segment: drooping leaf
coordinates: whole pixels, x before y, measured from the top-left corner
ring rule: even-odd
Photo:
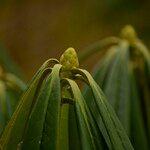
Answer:
[[[41,90],[39,96],[36,101],[29,117],[28,123],[27,126],[27,130],[24,135],[22,143],[22,149],[57,149],[60,143],[59,144],[60,132],[60,108],[61,104],[60,89],[60,84],[59,73],[61,65],[56,66],[52,69],[52,73],[45,80],[45,84]]]
[[[69,149],[72,150],[81,150],[81,146],[80,141],[81,143],[78,130],[77,122],[77,118],[76,118],[74,105],[70,105],[69,108],[69,114],[68,118],[69,116],[68,120],[69,118],[68,123],[69,137]]]
[[[69,139],[70,141],[69,136],[69,131],[68,120],[69,116],[68,118],[69,114],[69,104],[62,104],[61,107],[61,112],[60,127],[60,135],[59,133],[60,139],[59,137],[60,143],[60,148],[63,150],[69,150]]]
[[[24,83],[14,75],[2,72],[1,74],[0,85],[1,85],[0,92],[1,93],[0,96],[0,114],[1,118],[0,122],[1,126],[0,128],[1,128],[0,132],[1,134],[3,130],[9,120],[15,109],[19,100],[19,99],[25,88],[26,87]],[[14,81],[18,80],[17,81],[17,82]]]
[[[90,132],[90,128],[87,118],[88,120],[86,113],[83,101],[83,97],[76,83],[72,80],[68,79],[68,81],[71,87],[73,93],[75,104],[75,109],[77,121],[78,129],[80,130],[78,130],[81,142],[80,141],[82,148],[82,150],[94,150],[96,148],[94,142],[91,131]]]
[[[24,131],[25,126],[30,112],[33,104],[34,103],[34,99],[36,99],[36,93],[38,93],[40,88],[41,82],[42,84],[43,77],[47,71],[45,68],[45,67],[47,64],[46,62],[40,69],[30,84],[27,89],[22,96],[16,109],[14,113],[4,131],[1,137],[0,142],[2,149],[7,149],[11,148],[12,149],[16,149],[17,146],[19,142],[21,142],[22,135]]]
[[[103,88],[104,84],[105,86],[105,81],[106,81],[109,70],[111,68],[111,64],[113,63],[118,51],[118,46],[114,46],[110,48],[107,53],[102,60],[100,60],[94,69],[93,73],[92,74],[93,77],[100,86],[101,87]],[[88,94],[88,93],[89,92],[85,93]]]
[[[125,41],[124,41],[118,45],[118,53],[114,62],[111,66],[110,69],[108,77],[107,75],[107,80],[104,87],[103,86],[104,94],[105,92],[107,98],[112,105],[115,110],[115,111],[121,122],[126,130],[129,136],[130,134],[130,94],[128,69],[129,57],[129,46],[127,42]]]
[[[95,109],[95,105],[94,107],[93,103],[91,103],[90,108],[90,109],[88,107],[85,101],[85,100],[84,98],[84,103],[86,110],[86,114],[87,112],[88,119],[90,126],[94,141],[95,145],[96,145],[96,149],[105,150],[109,149],[108,148],[108,147],[104,138],[97,124],[98,121],[98,124],[103,124],[101,123],[102,121],[103,120],[98,120],[94,118],[92,112],[90,110],[91,109]],[[93,101],[92,92],[89,88],[88,93],[88,95],[84,97],[86,98],[90,98],[90,101]],[[105,133],[106,137],[107,135],[107,133]],[[97,117],[97,114],[93,114],[96,115]],[[104,131],[102,132],[104,133]],[[107,138],[109,138],[108,136]]]
[[[93,95],[93,94],[90,87],[87,87],[87,91],[89,92],[86,92],[86,96],[84,93],[85,100],[89,107],[89,109],[93,117],[93,118],[95,121],[98,127],[100,132],[102,133],[104,140],[105,138],[105,143],[107,143],[107,147],[111,150],[112,148],[111,142],[106,128],[105,126],[101,115],[99,115],[99,111],[97,107],[97,103],[96,105]]]
[[[134,43],[133,47],[139,52],[141,57],[143,58],[144,64],[142,67],[141,71],[142,77],[139,77],[138,74],[136,76],[138,80],[138,82],[141,82],[139,86],[141,87],[141,92],[143,95],[142,99],[143,99],[144,106],[144,110],[146,113],[145,112],[146,119],[147,129],[149,133],[149,139],[150,137],[150,93],[149,95],[150,87],[150,52],[148,48],[139,40],[138,40]]]
[[[131,112],[131,141],[135,149],[139,149],[140,150],[140,149],[147,150],[149,149],[148,143],[148,139],[146,131],[146,129],[144,121],[143,114],[141,106],[140,98],[136,83],[136,81],[133,73],[131,69],[130,74],[130,80],[131,96],[131,100],[130,98],[131,104],[131,109],[132,107]]]
[[[61,100],[60,83],[60,79],[59,74],[61,66],[61,65],[56,66],[56,64],[53,69],[54,72],[51,73],[53,73],[52,78],[53,78],[51,83],[50,85],[51,87],[49,93],[50,93],[49,102],[47,106],[47,110],[45,118],[45,122],[43,130],[43,134],[41,142],[41,149],[54,149],[52,150],[60,149],[59,136],[60,138],[60,122],[61,104]]]
[[[50,78],[49,76],[47,80],[48,81],[44,80],[41,86],[41,90],[39,91],[39,95],[35,103],[32,107],[28,116],[28,120],[26,122],[26,126],[24,128],[24,132],[23,130],[22,136],[18,144],[17,143],[17,148],[20,149],[40,149],[41,140],[42,136],[43,127],[43,123],[45,120],[46,109],[47,107],[48,99],[47,97],[49,96],[47,92],[48,92],[49,88],[48,84],[50,83]]]
[[[0,133],[1,133],[6,124],[6,121],[8,117],[7,113],[7,109],[6,94],[6,87],[4,82],[2,81],[0,81]]]
[[[119,39],[115,37],[110,37],[105,39],[104,39],[97,42],[89,46],[81,51],[78,55],[80,61],[84,61],[82,60],[86,59],[93,54],[101,50],[102,51],[104,47],[106,47],[110,45],[112,45],[118,43],[120,39]]]
[[[97,118],[94,119],[98,119],[102,120],[103,124],[103,126],[99,126],[102,133],[105,139],[106,140],[108,140],[107,139],[103,133],[102,129],[103,129],[104,127],[107,132],[111,144],[107,146],[111,148],[111,149],[120,150],[125,150],[123,149],[129,150],[133,149],[133,148],[127,135],[118,118],[115,113],[113,109],[106,99],[103,93],[97,84],[93,79],[89,73],[85,70],[81,69],[77,69],[73,71],[84,76],[87,80],[92,90],[96,106],[95,108],[91,110],[94,113],[92,114],[97,114],[97,117],[96,115],[92,115]],[[87,100],[87,104],[90,109],[90,102],[88,101]],[[109,143],[109,140],[108,142],[106,141],[106,143]],[[97,112],[94,111],[98,110],[97,111]]]
[[[146,64],[146,68],[148,73],[148,77],[150,81],[150,52],[146,46],[139,40],[134,43],[134,47],[141,53],[144,58]]]

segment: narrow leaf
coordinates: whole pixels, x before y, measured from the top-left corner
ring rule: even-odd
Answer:
[[[104,87],[103,88],[105,94],[107,98],[112,105],[115,110],[115,111],[121,122],[126,130],[129,136],[130,134],[130,90],[128,70],[129,56],[129,46],[127,42],[126,41],[122,41],[118,47],[118,53],[116,58],[114,62],[110,67],[110,70]]]
[[[118,46],[114,46],[110,48],[107,53],[102,60],[99,61],[94,69],[93,73],[92,74],[93,77],[100,87],[103,88],[105,84],[105,82],[107,78],[109,71],[109,70],[111,67],[111,66],[114,62],[114,60],[116,56],[119,49],[118,50]]]
[[[44,64],[40,69],[30,84],[27,89],[22,96],[20,101],[14,113],[4,131],[4,132],[1,137],[0,142],[2,149],[16,149],[17,146],[21,141],[25,126],[30,112],[33,104],[34,103],[34,99],[36,99],[36,94],[40,88],[41,84],[43,80],[43,77],[47,71],[45,68],[46,65]]]
[[[131,140],[135,149],[141,149],[146,150],[150,149],[148,147],[148,139],[144,122],[143,117],[141,106],[140,99],[138,92],[138,91],[135,78],[132,71],[130,73],[130,77],[131,93],[131,109],[132,107],[131,112]]]
[[[102,120],[107,131],[111,142],[111,145],[107,145],[113,149],[118,150],[132,150],[133,148],[126,133],[121,124],[113,109],[106,99],[103,93],[97,84],[93,79],[89,73],[85,70],[80,69],[76,69],[75,72],[80,74],[84,76],[87,80],[88,81],[93,93],[94,99],[97,107],[93,110],[92,109],[93,113],[97,108],[99,113],[97,115],[95,119],[100,118],[102,118]],[[90,104],[91,103],[87,102],[88,107],[90,108]],[[100,129],[102,133],[102,128],[100,128]],[[107,139],[108,138],[104,139],[107,140]]]
[[[55,65],[51,73],[45,80],[45,85],[43,82],[43,88],[41,88],[39,96],[36,101],[36,102],[33,107],[26,127],[27,128],[22,140],[21,145],[22,143],[22,149],[56,149],[59,143],[59,132],[60,128],[59,124],[61,100],[60,93],[60,84],[59,73],[61,65]],[[58,110],[59,114],[56,114]],[[50,109],[50,106],[54,106],[52,107]]]
[[[71,140],[67,137],[69,137],[68,124],[68,117],[69,113],[68,115],[69,111],[69,104],[62,104],[61,108],[61,112],[60,125],[60,140],[59,138],[60,142],[60,146],[61,150],[69,150],[69,140]]]
[[[82,150],[94,150],[95,148],[94,142],[91,131],[90,132],[90,127],[88,122],[86,113],[83,101],[83,97],[78,86],[77,85],[73,80],[68,79],[68,81],[71,87],[73,94],[75,102],[75,110],[77,118],[78,124],[79,132],[82,148]]]
[[[69,135],[69,150],[81,150],[81,146],[80,142],[81,142],[79,135],[77,124],[77,118],[76,118],[74,105],[70,105],[69,108],[69,119],[68,117],[69,121],[68,119],[69,123],[68,121]]]
[[[56,65],[53,67],[52,76],[52,80],[50,85],[51,87],[49,93],[50,93],[49,100],[47,107],[47,113],[46,111],[45,121],[43,129],[43,134],[41,142],[41,149],[54,149],[52,150],[60,149],[60,145],[59,141],[60,137],[60,122],[61,104],[61,100],[60,83],[60,79],[59,74],[61,66],[62,65]]]
[[[0,134],[2,132],[6,124],[6,122],[8,118],[7,111],[7,107],[6,94],[6,90],[5,83],[4,82],[0,80]]]

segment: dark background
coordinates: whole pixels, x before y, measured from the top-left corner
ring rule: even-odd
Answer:
[[[74,47],[78,51],[98,40],[112,35],[119,35],[120,30],[124,25],[129,24],[133,25],[138,33],[138,34],[149,47],[150,45],[150,0],[69,0],[27,0],[0,0],[0,41],[3,45],[8,51],[29,79],[46,59],[53,57],[59,58],[59,57],[64,50],[69,47]],[[85,65],[85,67],[90,66],[90,60]]]

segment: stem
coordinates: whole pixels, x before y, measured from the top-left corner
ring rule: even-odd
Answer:
[[[78,57],[80,61],[83,61],[90,56],[95,53],[99,51],[103,48],[107,46],[113,45],[114,44],[118,44],[120,41],[120,39],[116,37],[111,37],[98,41],[95,43],[87,47],[81,51],[79,52]]]

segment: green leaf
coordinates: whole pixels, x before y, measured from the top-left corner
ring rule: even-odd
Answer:
[[[100,87],[104,88],[103,87],[105,84],[105,82],[107,78],[107,76],[109,72],[110,67],[112,66],[109,66],[113,63],[118,51],[118,46],[114,46],[110,48],[107,53],[102,60],[99,61],[94,69],[93,73],[92,74],[92,75],[95,80],[100,86]]]
[[[136,81],[133,73],[131,70],[130,75],[130,79],[131,95],[131,109],[132,107],[131,112],[131,140],[135,149],[139,149],[139,150],[141,149],[146,150],[150,149],[148,147],[148,139],[147,135],[144,121],[143,116],[142,110],[141,107],[139,92],[137,88]]]
[[[106,47],[113,44],[116,44],[121,40],[115,37],[110,37],[105,39],[104,39],[97,42],[91,45],[79,52],[78,56],[80,61],[83,61],[93,54],[101,50],[102,51],[104,47]]]
[[[127,42],[126,41],[122,41],[118,47],[118,53],[113,64],[110,66],[110,70],[108,76],[107,74],[107,79],[104,87],[103,88],[105,94],[108,100],[111,104],[115,110],[116,113],[124,127],[129,136],[130,134],[130,88],[128,71],[129,55],[129,46]]]
[[[8,124],[5,129],[1,137],[0,142],[2,149],[16,149],[17,146],[19,142],[21,142],[22,137],[26,124],[26,123],[28,120],[29,115],[33,105],[36,102],[33,100],[36,100],[37,94],[38,93],[42,83],[43,79],[47,73],[48,71],[48,69],[44,69],[47,67],[48,63],[46,62],[39,70],[37,74],[34,77],[27,89],[22,96],[16,109]]]
[[[86,110],[86,114],[87,112],[88,119],[90,126],[93,137],[96,147],[96,149],[104,150],[108,149],[107,145],[104,138],[103,137],[103,136],[97,124],[97,121],[100,121],[96,119],[95,121],[95,119],[92,114],[92,113],[87,106],[86,102],[85,104],[85,100],[84,98],[84,103]],[[92,93],[91,90],[88,90],[88,96],[89,96],[88,98],[91,98],[90,101],[93,101]],[[93,108],[93,105],[90,105],[90,109],[95,109],[95,105]],[[96,116],[97,116],[97,114],[93,114]],[[105,135],[107,136],[106,133]],[[85,97],[87,98],[87,96]],[[91,104],[93,104],[92,102]],[[101,125],[101,122],[100,123]]]
[[[43,124],[45,120],[45,115],[47,110],[47,106],[49,93],[48,94],[49,86],[49,85],[51,81],[50,74],[47,80],[45,79],[42,84],[40,89],[39,94],[34,105],[32,107],[28,116],[28,120],[26,122],[26,126],[24,128],[24,132],[23,130],[22,136],[18,144],[17,143],[17,148],[20,149],[39,149],[40,147],[42,135],[43,128]]]
[[[68,120],[69,118],[68,122],[69,138],[69,149],[72,150],[81,150],[81,147],[79,134],[78,129],[77,122],[76,118],[77,119],[75,114],[75,110],[74,105],[70,105],[69,108],[69,114],[68,118],[69,116]]]
[[[93,117],[93,118],[95,121],[98,127],[100,132],[101,132],[104,139],[105,139],[105,143],[107,143],[107,147],[111,150],[112,148],[111,142],[106,128],[105,126],[101,115],[99,115],[99,111],[97,107],[97,104],[95,102],[92,91],[90,87],[89,88],[88,86],[87,91],[89,91],[84,94],[85,100],[86,102],[89,107],[89,109]]]
[[[33,107],[28,121],[26,132],[24,135],[22,142],[22,149],[57,149],[60,143],[59,144],[60,132],[60,106],[61,106],[60,85],[59,70],[60,72],[61,65],[55,65],[53,69],[52,68],[52,73],[48,76],[43,87],[40,91],[39,97],[37,98],[36,102]]]
[[[144,104],[144,108],[146,113],[145,112],[146,120],[147,127],[149,134],[148,132],[149,136],[150,139],[150,91],[149,93],[150,89],[149,85],[146,85],[144,88],[143,92],[143,96],[144,96],[142,100],[143,100]]]
[[[60,148],[63,150],[69,150],[69,139],[70,141],[69,136],[68,122],[69,110],[69,104],[62,104],[61,107],[61,111],[60,126],[60,135],[59,133],[60,137],[59,140],[60,140],[59,144],[60,142]]]
[[[90,127],[88,121],[88,120],[85,109],[84,104],[84,100],[82,95],[78,86],[73,80],[67,79],[67,80],[69,83],[71,87],[75,103],[75,114],[76,112],[77,123],[79,131],[78,130],[81,142],[82,150],[94,150],[95,148],[95,146],[91,131],[90,132]]]
[[[0,134],[2,132],[6,124],[6,123],[8,117],[7,112],[7,108],[6,93],[6,87],[4,82],[0,80]]]
[[[103,59],[101,60],[100,61],[95,68],[93,74],[94,79],[96,80],[98,84],[102,87],[104,86],[107,78],[107,75],[109,71],[110,65],[113,63],[114,59],[115,58],[117,54],[120,49],[118,49],[118,46],[113,46],[107,53]],[[92,92],[89,86],[87,85],[86,85],[83,90],[83,94],[87,102],[88,100],[90,107],[91,110],[96,108],[97,107],[95,103],[94,104],[94,100]],[[103,136],[104,134],[105,139],[107,139],[106,142],[102,142],[101,145],[102,145],[105,145],[107,142],[107,145],[110,146],[109,149],[111,149],[111,144],[106,128],[105,128],[101,117],[100,117],[94,121],[97,122],[101,129]],[[99,113],[98,110],[95,110],[93,115],[95,116]],[[102,146],[101,147],[101,148],[98,149],[102,149],[102,147]],[[102,137],[101,138],[102,140]]]
[[[111,148],[111,149],[120,150],[132,150],[133,148],[125,131],[120,122],[113,109],[106,99],[103,93],[97,84],[91,76],[86,70],[80,69],[75,69],[74,72],[83,75],[87,80],[92,90],[94,98],[94,102],[96,105],[95,109],[91,109],[91,110],[93,113],[98,115],[93,115],[95,118],[100,120],[103,122],[103,126],[99,126],[99,127],[106,141],[107,144],[109,141],[107,142],[107,137],[105,137],[105,134],[103,134],[103,129],[104,127],[107,132],[108,136],[111,143],[112,144],[107,146]],[[86,101],[89,108],[90,108],[90,102]]]
[[[144,70],[142,67],[143,71],[142,69],[143,73],[143,75],[142,79],[143,77],[145,81],[144,85],[145,84],[144,86],[142,85],[143,86],[142,89],[143,92],[142,92],[144,96],[143,100],[145,104],[146,115],[147,119],[147,126],[149,134],[149,139],[150,137],[150,95],[149,93],[150,89],[150,85],[149,87],[150,83],[150,52],[148,48],[139,40],[138,40],[133,44],[135,45],[133,45],[135,49],[139,52],[140,52],[144,59]]]
[[[20,97],[23,91],[23,89],[19,87],[19,85],[13,89],[11,86],[9,88],[8,82],[4,80],[0,80],[0,133],[1,133],[14,111],[16,107]]]
[[[143,56],[146,63],[147,70],[149,79],[150,81],[150,53],[148,48],[139,40],[140,41],[136,41],[134,44],[134,46],[142,55]]]
[[[60,109],[61,103],[61,99],[60,84],[60,80],[59,73],[61,66],[62,65],[55,65],[53,69],[52,75],[52,79],[51,84],[50,83],[51,88],[49,92],[50,93],[49,102],[47,106],[47,110],[45,118],[45,122],[43,130],[43,134],[41,142],[41,149],[51,149],[55,150],[56,149],[60,149],[59,137],[60,135],[60,115],[61,107]]]

